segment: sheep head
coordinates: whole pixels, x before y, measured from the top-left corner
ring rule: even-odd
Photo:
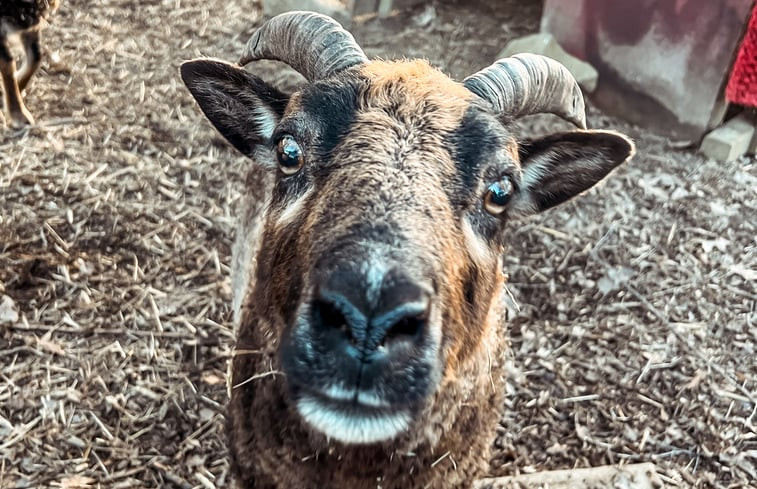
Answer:
[[[253,305],[260,320],[240,328],[266,328],[265,335],[276,346],[291,403],[309,428],[346,444],[375,444],[400,437],[435,403],[444,382],[455,382],[460,370],[483,350],[494,321],[501,321],[498,298],[502,283],[501,260],[509,219],[548,209],[588,189],[630,156],[634,148],[628,139],[613,132],[578,130],[519,144],[508,129],[508,123],[523,114],[552,111],[584,129],[584,108],[579,87],[562,65],[534,54],[506,58],[459,83],[422,61],[369,61],[350,35],[331,19],[317,14],[298,12],[279,15],[261,27],[249,42],[241,64],[260,58],[281,59],[305,75],[310,83],[291,95],[282,93],[240,66],[213,60],[194,60],[182,65],[182,77],[206,116],[232,145],[276,176],[269,194],[257,263]]]

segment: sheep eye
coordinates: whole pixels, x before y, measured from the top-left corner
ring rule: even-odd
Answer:
[[[277,148],[277,158],[281,171],[287,175],[292,175],[298,172],[304,165],[304,156],[300,146],[291,135],[284,135],[279,141]]]
[[[498,215],[504,212],[511,198],[514,191],[514,186],[510,177],[506,177],[501,180],[490,185],[489,186],[484,197],[484,205],[487,212],[494,215]]]

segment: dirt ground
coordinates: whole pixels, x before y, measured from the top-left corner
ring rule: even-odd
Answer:
[[[26,99],[39,123],[26,133],[0,130],[0,487],[208,488],[229,486],[223,431],[226,364],[233,346],[230,306],[229,253],[245,161],[215,135],[179,81],[178,64],[201,54],[235,61],[261,16],[257,1],[211,2],[204,0],[65,0],[45,33],[48,56]],[[597,189],[557,209],[514,225],[506,263],[513,303],[511,368],[507,384],[507,413],[498,429],[494,475],[625,462],[652,461],[668,487],[757,488],[757,311],[757,166],[754,158],[719,164],[590,108],[589,126],[622,130],[637,140],[638,155]],[[491,63],[509,39],[538,29],[538,3],[508,0],[499,2],[442,2],[382,21],[368,18],[351,29],[370,57],[423,56],[459,79]],[[539,118],[523,124],[522,133],[545,130],[552,121]],[[287,78],[267,67],[259,69],[275,78]]]

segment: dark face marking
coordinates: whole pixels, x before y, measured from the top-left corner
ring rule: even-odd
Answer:
[[[339,78],[316,82],[306,87],[302,93],[300,109],[306,116],[309,124],[313,124],[315,140],[311,142],[313,150],[320,159],[329,159],[334,149],[344,138],[354,121],[358,102],[358,93],[364,85],[365,81],[353,75],[346,75]]]
[[[477,104],[471,104],[459,126],[449,137],[449,141],[462,183],[464,188],[476,188],[481,177],[482,169],[492,166],[500,166],[503,151],[511,139],[495,117]]]
[[[474,101],[468,108],[458,127],[450,133],[445,142],[451,153],[456,166],[456,185],[450,197],[459,214],[463,215],[470,225],[472,232],[469,242],[476,240],[485,248],[490,248],[495,255],[501,248],[504,237],[501,232],[506,222],[508,206],[504,206],[500,212],[494,213],[487,209],[487,196],[491,186],[498,182],[509,181],[513,182],[512,196],[518,191],[517,185],[521,172],[517,152],[517,143],[504,124],[500,120],[478,101]]]
[[[276,146],[283,138],[292,137],[301,149],[305,167],[292,175],[279,174],[273,190],[272,207],[283,211],[284,207],[303,195],[313,187],[314,181],[333,162],[332,151],[344,138],[354,121],[357,105],[359,87],[366,82],[349,73],[326,81],[319,81],[307,86],[294,97],[283,112],[284,116],[277,126],[272,136],[272,145]]]

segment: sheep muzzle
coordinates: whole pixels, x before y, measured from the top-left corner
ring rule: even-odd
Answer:
[[[408,428],[414,416],[425,406],[429,396],[436,388],[443,369],[439,355],[441,339],[441,313],[433,280],[416,264],[389,259],[376,252],[380,245],[369,248],[357,247],[339,252],[338,256],[365,257],[351,260],[330,260],[331,252],[315,267],[293,324],[282,340],[281,359],[293,401],[304,420],[327,436],[348,443],[371,443],[392,438]]]

